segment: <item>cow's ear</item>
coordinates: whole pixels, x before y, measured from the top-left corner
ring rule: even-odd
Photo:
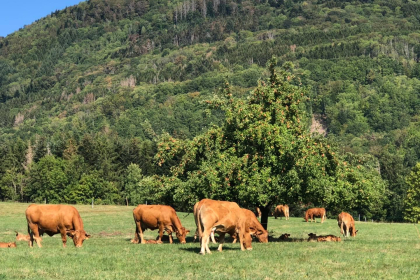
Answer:
[[[186,230],[186,234],[190,233],[190,230]]]
[[[86,239],[85,237],[86,241],[88,239],[92,236],[86,233],[85,234]]]
[[[75,233],[75,231],[73,230],[67,230],[66,232],[67,236],[68,236],[72,238],[74,237]]]

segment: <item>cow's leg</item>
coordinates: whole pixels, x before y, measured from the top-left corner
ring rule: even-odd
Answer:
[[[231,236],[233,239],[232,244],[236,243],[238,238],[237,234],[232,234]]]
[[[29,238],[29,239],[28,243],[30,248],[33,248],[33,240],[34,242],[33,234],[29,225],[29,224],[28,222],[28,227],[27,227]]]
[[[61,230],[60,232],[63,244],[63,247],[66,248],[66,244],[67,240],[66,231]]]
[[[341,235],[344,235],[343,223],[342,221],[340,225],[339,221],[338,224],[340,227],[340,231]]]
[[[208,254],[211,254],[211,252],[209,248],[209,244],[211,231],[211,228],[203,231],[201,239],[201,249],[200,254],[204,255],[206,252],[206,250]]]
[[[169,238],[169,241],[171,245],[173,242],[172,232],[168,234]]]
[[[31,224],[27,226],[29,226],[32,233],[31,234],[31,241],[30,241],[32,246],[29,247],[32,247],[33,245],[33,241],[35,240],[39,248],[43,247],[42,246],[41,243],[42,239],[39,234],[39,230],[38,226],[34,224]]]
[[[219,246],[217,250],[220,252],[222,252],[222,247],[224,243],[225,233],[219,233]]]
[[[143,231],[146,229],[144,228],[143,228],[140,221],[136,221],[136,232],[137,238],[141,243],[142,244],[146,244],[146,242],[144,238]]]
[[[162,242],[161,240],[165,229],[163,224],[161,223],[159,223],[159,237],[157,241],[158,244],[161,244]]]
[[[193,243],[194,242],[196,242],[196,240],[198,237],[200,241],[198,230],[198,229],[197,227],[194,235]]]
[[[213,243],[213,244],[217,244],[217,243],[214,236],[215,229],[214,227],[211,231],[210,237]]]
[[[143,229],[142,229],[140,221],[135,221],[136,226],[135,235],[134,240],[133,238],[133,243],[137,244],[140,243],[145,244],[146,242],[143,237]]]
[[[245,251],[245,248],[244,243],[245,237],[243,233],[243,230],[242,229],[238,229],[237,233],[241,248],[242,251]]]
[[[135,222],[136,224],[134,237],[131,241],[131,243],[138,244],[139,242],[139,238],[137,226],[137,222]]]

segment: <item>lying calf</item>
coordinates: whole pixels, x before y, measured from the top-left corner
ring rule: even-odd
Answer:
[[[286,240],[290,237],[290,234],[286,233],[284,234],[282,234],[279,238],[279,240],[285,241]]]
[[[17,246],[16,247],[16,242],[0,242],[0,248],[16,248]]]
[[[334,241],[332,242],[337,242],[341,241],[341,238],[333,235],[328,235],[326,236],[318,236],[317,239],[318,242],[329,242]]]
[[[309,237],[307,241],[310,242],[326,242],[337,241],[341,241],[341,238],[333,235],[321,235],[317,236],[316,234],[312,233],[308,234]]]
[[[310,242],[315,242],[317,241],[317,237],[316,234],[312,233],[309,233],[308,235],[309,237],[307,241]]]
[[[16,234],[16,241],[30,241],[30,235],[25,235],[20,233],[16,231],[15,230]]]

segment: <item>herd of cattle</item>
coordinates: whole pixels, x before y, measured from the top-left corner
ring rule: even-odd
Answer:
[[[200,254],[211,253],[209,247],[210,240],[214,243],[219,243],[218,251],[222,251],[224,240],[227,232],[232,238],[234,243],[239,239],[241,250],[252,250],[252,237],[257,238],[259,242],[268,243],[268,234],[252,211],[242,208],[235,202],[221,201],[204,199],[194,204],[194,217],[197,229],[195,233],[194,240],[199,237],[201,245]],[[27,241],[32,248],[34,240],[40,248],[44,232],[50,236],[60,233],[64,247],[66,248],[67,236],[71,237],[76,247],[82,247],[83,242],[91,236],[84,231],[83,222],[78,211],[71,205],[40,205],[32,204],[25,211],[28,229],[28,235],[21,234],[16,232],[16,241]],[[186,243],[186,236],[190,231],[183,227],[173,207],[162,205],[139,205],[132,211],[135,223],[135,234],[132,243],[161,243],[166,239],[173,244],[172,233],[175,233],[180,243]],[[345,236],[356,236],[355,222],[352,216],[346,212],[342,212],[337,219],[341,232]],[[326,212],[324,208],[311,208],[306,211],[305,216],[306,222],[314,220],[314,217],[320,217],[322,224],[326,218]],[[307,241],[341,241],[341,238],[333,235],[319,236],[311,232]],[[289,207],[285,205],[278,205],[273,213],[275,218],[284,215],[287,221],[289,218]],[[159,230],[159,234],[156,240],[146,240],[143,234],[146,229]],[[16,247],[16,242],[10,243],[0,242],[0,248]],[[281,235],[279,240],[287,240],[291,235],[286,233]],[[257,214],[260,218],[261,213],[257,207]],[[218,233],[218,238],[214,236]],[[168,235],[164,236],[165,231]]]

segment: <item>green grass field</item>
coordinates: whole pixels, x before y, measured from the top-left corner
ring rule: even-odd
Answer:
[[[253,251],[240,252],[239,244],[226,244],[223,252],[216,252],[217,245],[211,245],[212,255],[199,256],[199,243],[192,243],[195,227],[193,214],[178,213],[183,225],[191,231],[185,244],[179,244],[177,239],[175,244],[130,244],[135,229],[132,214],[133,207],[115,206],[77,206],[85,225],[85,230],[93,237],[84,242],[83,247],[76,249],[70,239],[65,250],[59,235],[52,237],[45,235],[43,239],[43,248],[29,248],[27,242],[19,242],[17,248],[8,248],[0,249],[0,279],[199,279],[326,279],[335,278],[346,279],[350,278],[365,279],[420,279],[420,226],[412,224],[357,222],[358,237],[346,239],[342,242],[321,243],[313,242],[271,242],[267,244],[253,243]],[[324,223],[305,223],[302,218],[293,218],[289,220],[269,218],[269,230],[275,238],[284,233],[290,233],[293,238],[300,239],[307,238],[308,233],[339,235],[339,228],[335,219],[331,217]],[[28,204],[0,203],[0,242],[14,241],[16,230],[26,233],[26,220],[24,212]],[[146,231],[146,239],[157,237],[158,231]]]

